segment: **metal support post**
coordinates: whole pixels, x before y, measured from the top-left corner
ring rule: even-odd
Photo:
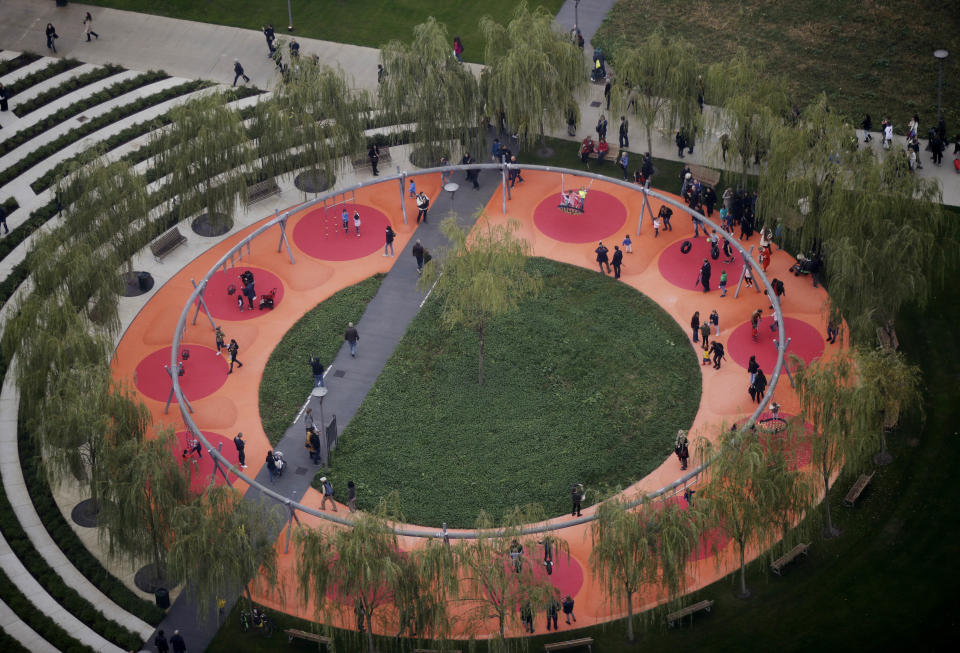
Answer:
[[[400,175],[399,182],[400,193],[401,199],[401,205],[404,225],[408,224],[407,223],[407,216],[405,200],[405,191],[404,184],[405,186],[406,173],[400,170],[399,165],[397,170]]]
[[[291,539],[293,523],[296,522],[299,527],[301,523],[290,500],[287,500],[286,505],[289,512],[289,516],[287,522],[287,532],[284,552],[285,554],[289,553],[289,547]]]
[[[216,329],[216,325],[209,310],[204,298],[204,294],[207,286],[207,282],[203,280],[200,291],[197,297],[197,303],[195,312],[193,317],[192,324],[196,325],[198,315],[201,308],[203,309],[210,322],[213,329]],[[198,287],[196,281],[191,278],[191,282],[194,288]]]
[[[169,410],[169,407],[174,397],[174,393],[172,384],[165,407],[164,414],[167,414]],[[168,365],[164,365],[164,368],[171,377],[171,384],[173,383],[173,379],[175,372],[172,372]],[[183,395],[184,400],[190,413],[193,413],[192,407],[189,402],[185,395]]]
[[[222,475],[228,486],[233,487],[232,483],[227,474],[226,468],[222,465],[217,457],[212,455],[211,450],[208,449],[207,452],[213,459],[215,467],[211,475],[211,480],[210,485],[212,488],[215,482],[216,475],[218,472]],[[223,444],[221,441],[217,446],[217,450],[222,456],[222,450]]]
[[[791,384],[791,388],[795,386],[794,380],[785,358],[782,369],[786,371]],[[788,337],[782,349],[785,354],[788,347],[792,339]],[[774,338],[773,342],[778,349],[780,348],[778,341]]]
[[[502,192],[501,191],[502,199],[502,212],[505,216],[507,213],[506,207],[507,197],[507,173],[505,165],[501,164]]]
[[[654,216],[649,201],[648,193],[649,187],[649,181],[640,189],[644,196],[637,228],[637,235],[640,236],[643,218],[646,212],[649,212],[652,221]]]
[[[280,252],[282,246],[286,246],[287,251],[291,264],[295,264],[294,258],[292,252],[286,233],[286,227],[287,219],[286,217],[278,222],[281,231],[280,240],[278,243],[278,247],[277,251]],[[277,211],[275,209],[275,215],[277,215]]]
[[[746,266],[750,264],[746,256],[743,259],[743,267],[741,273],[734,296],[735,298],[739,298],[739,293],[744,279],[746,270]],[[753,249],[754,251],[754,247],[752,244],[749,253],[749,258],[752,259]],[[756,279],[754,279],[754,283],[757,284]]]

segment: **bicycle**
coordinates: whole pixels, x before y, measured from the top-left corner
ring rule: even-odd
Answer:
[[[272,636],[274,629],[274,625],[265,612],[254,607],[251,613],[241,610],[240,615],[240,623],[241,631],[245,633],[252,628],[261,630],[262,635],[267,638]]]

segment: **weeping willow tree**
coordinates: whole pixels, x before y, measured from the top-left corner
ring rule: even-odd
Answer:
[[[582,52],[570,40],[568,34],[557,29],[553,16],[541,6],[531,12],[525,0],[515,9],[512,19],[505,27],[486,15],[480,20],[480,29],[485,41],[484,57],[486,66],[482,73],[480,85],[487,112],[497,114],[502,110],[511,129],[525,140],[532,134],[539,136],[542,142],[546,130],[565,124],[569,113],[568,107],[577,105],[576,96],[586,83],[587,76]]]
[[[173,514],[176,509],[187,504],[192,498],[188,468],[184,469],[172,452],[175,447],[176,437],[171,429],[165,429],[156,438],[144,441],[132,433],[117,434],[115,439],[111,438],[103,456],[103,467],[111,471],[101,479],[99,492],[100,512],[98,526],[100,539],[111,557],[127,560],[135,564],[146,558],[153,557],[153,581],[160,586],[166,578],[166,556],[176,536],[173,527]],[[140,404],[145,425],[148,415]]]
[[[400,559],[400,570],[392,589],[394,602],[399,612],[399,622],[398,637],[408,632],[410,636],[425,645],[429,641],[442,644],[452,636],[453,621],[448,606],[458,597],[459,585],[456,560],[451,547],[438,539],[429,539],[423,548],[412,551]]]
[[[482,385],[484,376],[484,347],[487,327],[497,315],[514,310],[523,298],[537,295],[542,287],[542,280],[538,275],[527,272],[525,265],[530,244],[515,235],[520,225],[513,220],[506,224],[492,225],[482,216],[470,234],[458,225],[455,218],[446,218],[441,225],[441,230],[452,245],[440,253],[441,264],[426,265],[420,282],[422,287],[430,289],[436,282],[435,291],[443,306],[441,321],[445,328],[453,329],[462,327],[472,329],[478,336],[478,383]]]
[[[714,458],[710,468],[710,479],[696,498],[708,526],[717,528],[731,539],[737,548],[740,598],[748,598],[750,594],[745,578],[745,555],[749,547],[767,548],[775,537],[783,533],[785,523],[797,522],[811,502],[811,488],[805,477],[799,470],[791,468],[789,452],[783,447],[776,446],[756,429],[740,432],[735,430],[725,431],[715,445],[705,439],[700,442],[699,454],[706,460]],[[714,551],[718,557],[725,555],[724,549]]]
[[[712,117],[709,127],[728,137],[730,153],[739,164],[742,184],[746,184],[750,162],[762,160],[766,155],[773,130],[782,123],[790,111],[785,82],[779,77],[768,71],[762,58],[748,53],[741,48],[730,61],[717,63],[710,66],[707,77],[707,90],[719,109]]]
[[[883,431],[887,417],[891,412],[905,409],[919,402],[919,372],[893,351],[860,352],[842,352],[828,359],[818,359],[808,366],[795,356],[794,363],[798,366],[794,376],[801,405],[798,420],[811,425],[804,432],[823,492],[824,534],[828,537],[835,537],[841,532],[833,526],[830,508],[830,492],[835,474],[843,467],[854,474],[868,465],[872,456],[883,447]]]
[[[310,168],[315,176],[325,175],[328,180],[347,162],[345,155],[352,155],[365,150],[364,117],[370,105],[370,100],[364,92],[351,88],[342,71],[322,64],[313,58],[294,58],[288,71],[277,84],[272,99],[259,103],[254,124],[257,152],[262,158],[260,162],[262,171],[271,176],[281,176],[292,168],[285,161],[295,155],[302,166]]]
[[[664,129],[672,131],[681,127],[693,129],[700,123],[700,115],[697,99],[697,62],[690,44],[681,38],[675,36],[667,37],[658,31],[651,34],[636,46],[619,51],[616,64],[621,83],[615,86],[615,98],[619,106],[630,104],[646,132],[647,152],[652,152],[652,131],[658,124]]]
[[[871,148],[858,149],[854,128],[828,109],[824,95],[803,111],[803,119],[796,124],[781,126],[772,132],[768,161],[759,181],[766,214],[784,216],[788,243],[801,251],[819,250],[823,254],[833,316],[842,315],[847,321],[854,341],[869,346],[879,329],[890,337],[894,318],[906,302],[927,303],[931,278],[943,268],[945,221],[938,180],[920,177],[899,168],[896,156],[878,157]]]
[[[175,536],[168,554],[168,566],[172,577],[186,582],[186,590],[197,607],[200,619],[205,621],[212,614],[217,598],[245,595],[252,606],[250,583],[258,574],[269,587],[277,587],[277,555],[274,543],[282,521],[278,506],[260,504],[246,500],[232,488],[215,485],[186,505],[177,506],[173,511],[172,522]]]
[[[644,588],[651,588],[663,598],[671,600],[681,595],[686,585],[686,564],[699,539],[698,519],[694,512],[681,509],[678,505],[656,506],[645,503],[639,511],[628,508],[626,502],[616,497],[600,504],[596,520],[590,525],[593,547],[590,557],[591,570],[604,583],[608,597],[627,610],[627,637],[631,642],[635,640],[634,627],[634,597]]]
[[[167,174],[166,192],[169,207],[177,209],[180,220],[204,210],[212,223],[221,224],[224,216],[229,219],[233,212],[238,197],[245,199],[247,191],[246,174],[250,172],[254,151],[239,112],[228,106],[229,97],[223,93],[208,93],[177,106],[170,111],[171,125],[168,130],[153,132],[151,147],[157,150],[154,166]]]
[[[457,62],[452,53],[451,40],[444,25],[432,18],[414,27],[413,42],[390,41],[381,51],[381,61],[387,73],[379,87],[379,104],[384,113],[395,124],[410,122],[417,124],[413,138],[421,146],[418,165],[435,165],[442,154],[455,155],[449,150],[451,142],[470,143],[479,122],[479,96],[477,80],[468,67]]]
[[[519,625],[521,617],[520,607],[525,606],[535,611],[544,607],[557,597],[556,590],[546,577],[536,573],[530,552],[536,550],[536,541],[532,536],[522,535],[518,524],[526,520],[515,513],[508,515],[505,528],[497,529],[486,513],[482,510],[476,522],[477,537],[459,544],[455,549],[461,572],[461,598],[474,604],[471,617],[479,629],[490,619],[497,619],[497,639],[491,642],[490,651],[507,651],[506,628],[510,623]],[[519,565],[510,558],[511,550],[517,544],[522,545],[524,554]]]

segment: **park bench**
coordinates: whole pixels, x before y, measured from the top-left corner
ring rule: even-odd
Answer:
[[[594,640],[591,638],[579,638],[581,639],[571,640],[560,642],[548,643],[544,645],[544,649],[545,653],[550,653],[554,651],[559,651],[578,648],[587,648],[587,650],[592,652],[592,645]]]
[[[281,190],[273,177],[266,179],[248,186],[247,193],[247,204],[248,206],[258,201],[270,196],[280,194]]]
[[[843,504],[847,507],[851,508],[855,506],[856,501],[871,481],[875,472],[868,474],[861,474],[854,485],[851,488],[843,500]]]
[[[778,575],[782,575],[782,569],[799,556],[802,555],[806,556],[808,552],[809,544],[800,543],[784,555],[774,561],[771,565],[771,570]]]
[[[352,163],[354,170],[357,170],[365,168],[371,168],[371,162],[367,153],[364,153],[363,155],[353,159]],[[382,165],[391,162],[390,148],[387,146],[379,146],[379,160],[378,165]]]
[[[610,149],[607,153],[602,162],[612,161],[616,164],[617,158],[617,153]],[[598,161],[598,152],[594,149],[588,156],[588,161]]]
[[[413,653],[440,653],[440,651],[435,649],[414,649]],[[460,649],[447,652],[450,653],[461,653]]]
[[[285,633],[288,639],[288,643],[293,642],[295,638],[313,642],[325,644],[329,649],[332,643],[332,639],[328,637],[313,633],[296,629],[285,629]]]
[[[671,613],[667,615],[668,626],[673,627],[676,622],[681,621],[685,616],[690,616],[692,624],[693,615],[697,612],[702,611],[710,612],[714,602],[713,600],[703,600]]]
[[[161,236],[150,244],[150,249],[155,259],[159,262],[168,254],[179,246],[188,240],[179,231],[176,226]]]
[[[696,164],[689,164],[688,166],[694,178],[712,187],[716,187],[720,179],[721,172],[717,170]]]

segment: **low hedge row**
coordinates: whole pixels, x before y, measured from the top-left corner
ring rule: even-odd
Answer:
[[[41,58],[41,55],[29,52],[25,52],[12,59],[0,62],[0,77],[4,76]]]
[[[6,653],[30,653],[30,651],[21,645],[20,642],[10,635],[2,628],[0,628],[0,649]]]
[[[93,649],[76,640],[54,621],[35,607],[1,569],[0,571],[0,596],[3,600],[17,616],[54,647],[61,651],[75,651],[87,653],[96,653]],[[6,651],[15,650],[8,648],[0,641],[0,650]]]
[[[57,60],[44,68],[15,81],[7,87],[8,97],[12,97],[37,84],[68,70],[78,67],[83,63],[81,61],[71,58]]]
[[[53,127],[77,115],[90,108],[121,96],[149,84],[169,78],[165,72],[159,71],[149,71],[134,78],[117,82],[98,92],[78,100],[28,127],[18,131],[10,137],[0,143],[0,155],[6,154]]]
[[[68,586],[61,577],[36,550],[13,511],[5,492],[0,492],[0,528],[14,553],[35,579],[63,608],[106,639],[127,650],[137,650],[142,642],[140,636],[107,618],[73,588]],[[24,445],[31,437],[22,429],[18,434],[18,443],[21,448],[21,461],[26,476],[27,468],[32,466],[35,470],[37,466],[36,457],[24,458]],[[32,499],[36,501],[35,490],[27,482]],[[74,553],[65,551],[68,557]],[[22,422],[17,428],[24,429]]]
[[[210,81],[194,80],[139,99],[134,102],[118,107],[87,122],[52,141],[34,150],[30,154],[0,173],[0,188],[23,173],[55,153],[88,135],[118,121],[158,104],[212,85]]]
[[[76,90],[117,74],[126,70],[122,66],[111,64],[106,64],[91,71],[67,79],[57,86],[41,93],[31,99],[18,104],[13,110],[14,114],[20,118]]]
[[[15,198],[11,197],[0,203],[3,208],[8,216],[14,211],[18,209],[19,205]]]

